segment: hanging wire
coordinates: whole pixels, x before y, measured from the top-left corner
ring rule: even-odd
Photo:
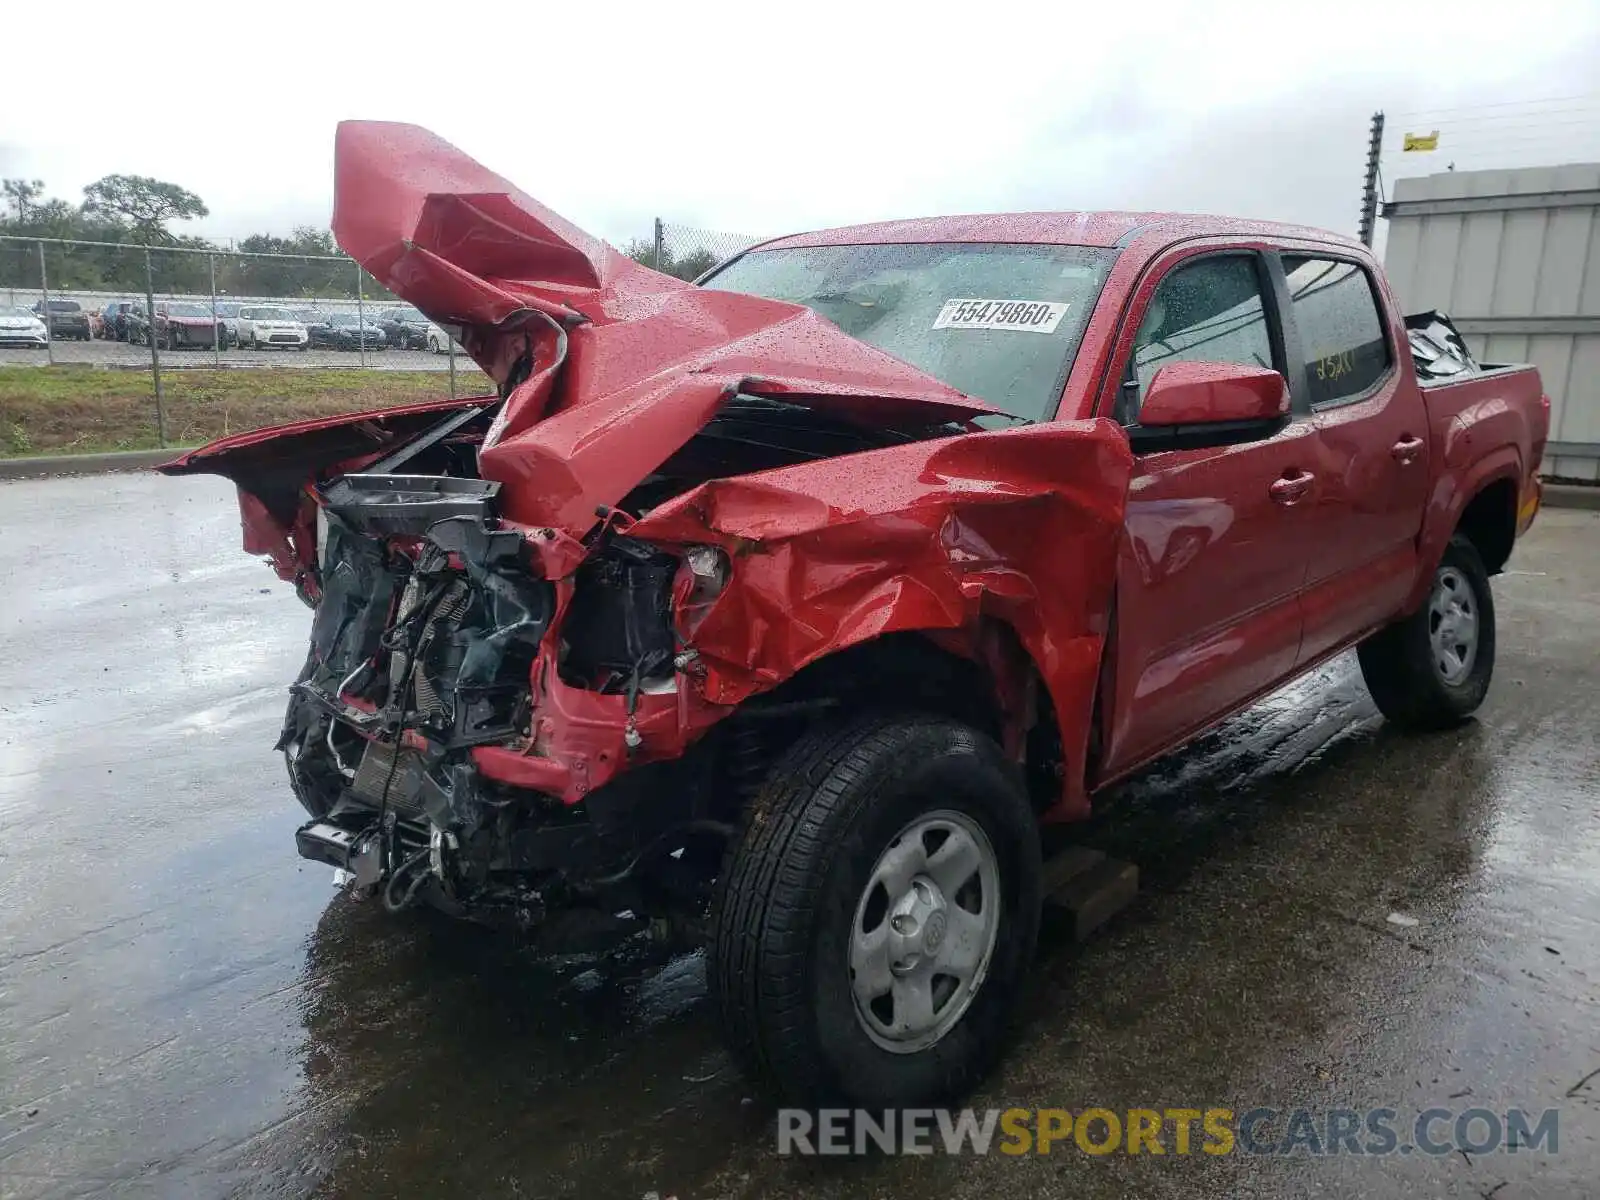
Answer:
[[[1511,107],[1528,107],[1541,104],[1568,103],[1576,101],[1586,103],[1600,103],[1600,92],[1529,100],[1504,101],[1480,105],[1472,105],[1449,108],[1422,109],[1394,114],[1393,120],[1399,121],[1410,118],[1440,116],[1463,113],[1481,112],[1487,110]]]

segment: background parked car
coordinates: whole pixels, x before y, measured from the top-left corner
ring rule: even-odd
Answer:
[[[127,313],[135,307],[135,302],[127,300],[109,302],[101,311],[101,336],[108,340],[129,341]]]
[[[91,334],[88,314],[78,301],[52,298],[48,302],[48,320],[51,337],[58,339],[68,338],[89,341]],[[42,300],[33,306],[34,314],[44,320],[46,302]]]
[[[403,306],[380,311],[375,322],[384,332],[389,345],[400,349],[423,348],[427,346],[428,332],[431,326],[427,318],[415,307]]]
[[[223,349],[240,345],[239,326],[239,313],[242,306],[239,302],[219,301],[214,307],[223,332]]]
[[[308,335],[308,346],[313,347],[330,345],[330,333],[326,313],[313,307],[291,309],[293,316],[306,328]]]
[[[463,354],[465,350],[447,332],[437,325],[429,323],[426,338],[426,347],[431,353],[443,355],[450,352],[453,344],[456,353]]]
[[[0,345],[11,346],[38,347],[42,348],[46,345],[47,337],[45,325],[31,309],[19,306],[0,306]]]
[[[145,344],[149,341],[150,323],[148,315],[142,304],[134,302],[125,309],[121,318],[124,335],[123,339],[131,344]]]
[[[306,325],[311,346],[323,346],[339,350],[384,349],[387,343],[386,334],[370,318],[363,322],[357,314],[337,312],[326,314],[319,323]]]
[[[243,305],[238,310],[239,345],[253,349],[265,348],[269,346],[293,347],[303,350],[307,348],[309,338],[306,326],[293,311],[279,306],[265,305]]]
[[[157,305],[152,331],[160,349],[211,348],[219,343],[223,326],[212,315],[209,304],[185,302],[162,302]]]

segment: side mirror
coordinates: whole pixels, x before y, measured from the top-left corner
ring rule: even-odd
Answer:
[[[1214,447],[1262,440],[1278,433],[1289,421],[1290,397],[1285,377],[1271,369],[1233,363],[1188,361],[1169,364],[1156,372],[1139,407],[1137,424],[1128,430],[1134,452]]]
[[[1285,378],[1274,370],[1231,363],[1187,361],[1166,365],[1156,373],[1139,408],[1138,421],[1141,426],[1162,427],[1246,421],[1273,421],[1289,413],[1289,394]]]

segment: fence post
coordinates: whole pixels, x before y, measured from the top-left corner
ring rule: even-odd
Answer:
[[[357,293],[358,315],[357,341],[361,364],[364,368],[367,364],[365,346],[365,325],[364,316],[363,273],[361,266],[357,263]]]
[[[146,313],[147,327],[146,334],[151,353],[158,439],[159,446],[165,448],[167,444],[164,414],[164,403],[157,338],[154,330],[153,271],[150,251],[147,246],[144,253],[146,270],[146,294],[147,304]]]
[[[210,277],[210,290],[211,312],[213,322],[214,352],[214,366],[220,367],[220,344],[222,340],[221,327],[218,320],[215,263],[215,254],[208,254],[208,261]]]
[[[42,298],[42,316],[46,331],[47,361],[54,366],[53,345],[53,330],[49,302],[49,293],[46,269],[46,255],[44,241],[40,240],[38,245]]]
[[[659,272],[662,268],[662,258],[664,243],[664,232],[662,220],[658,216],[654,219],[653,234],[653,268]]]
[[[454,400],[457,396],[457,385],[455,351],[455,340],[450,330],[446,328],[442,330],[446,334],[448,355],[450,397]]]

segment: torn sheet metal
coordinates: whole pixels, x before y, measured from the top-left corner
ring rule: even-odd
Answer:
[[[808,404],[865,421],[947,422],[995,410],[849,335],[803,306],[693,286],[641,266],[566,221],[439,138],[413,125],[345,121],[337,134],[334,231],[341,245],[381,282],[436,321],[463,327],[462,345],[508,396],[479,457],[482,475],[508,485],[503,513],[512,520],[581,535],[594,525],[596,506],[611,505],[706,423],[723,401],[738,393],[806,398]]]
[[[995,618],[1014,629],[1052,697],[1069,761],[1084,761],[1131,463],[1127,440],[1113,423],[1102,419],[968,435],[706,483],[661,507],[631,527],[631,536],[663,543],[716,543],[734,562],[729,585],[698,620],[691,641],[705,667],[704,694],[707,701],[732,706],[780,682],[813,661],[867,639],[903,630],[976,632],[983,618]],[[1074,815],[1087,798],[1073,789],[1057,815]]]

